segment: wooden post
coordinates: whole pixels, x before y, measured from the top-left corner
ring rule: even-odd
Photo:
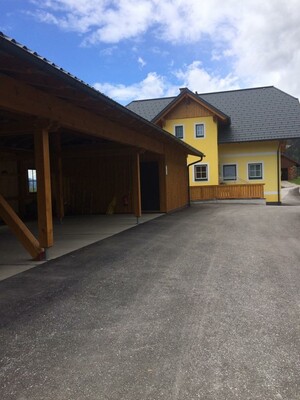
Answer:
[[[54,150],[54,155],[53,159],[55,178],[55,189],[56,211],[56,216],[62,221],[64,214],[64,208],[63,185],[62,163],[61,142],[61,133],[53,133],[51,136],[52,141]]]
[[[37,176],[37,192],[38,214],[39,241],[41,246],[47,248],[53,246],[53,230],[52,213],[51,190],[50,162],[49,153],[49,134],[47,128],[41,128],[35,132],[35,157]]]
[[[137,218],[137,219],[141,217],[142,213],[141,208],[141,194],[140,173],[140,158],[139,153],[136,153],[133,157],[133,200],[134,214]]]

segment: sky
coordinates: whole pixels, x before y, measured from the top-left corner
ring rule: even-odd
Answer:
[[[0,0],[0,31],[48,59],[125,106],[131,100],[172,96],[179,94],[179,88],[184,87],[202,93],[272,85],[296,97],[300,98],[300,0],[75,0]]]

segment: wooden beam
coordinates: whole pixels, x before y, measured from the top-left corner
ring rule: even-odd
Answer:
[[[136,153],[133,157],[133,190],[133,201],[134,215],[138,218],[140,218],[142,214],[141,205],[141,193],[140,172],[140,158],[139,153]]]
[[[53,166],[55,177],[55,189],[56,211],[56,216],[62,221],[64,214],[64,206],[63,187],[63,183],[62,160],[61,137],[61,133],[52,133],[51,136],[51,142],[53,145],[54,153],[53,162]]]
[[[25,158],[29,156],[33,153],[33,151],[29,149],[23,149],[15,148],[4,146],[0,146],[0,152],[10,153],[19,155],[20,156],[24,156]]]
[[[155,139],[149,135],[145,135],[144,131],[131,129],[123,124],[110,120],[106,116],[99,115],[102,111],[99,105],[99,114],[94,113],[57,98],[54,96],[26,85],[14,79],[4,76],[0,76],[0,85],[3,96],[0,96],[0,107],[13,111],[27,114],[55,121],[63,127],[76,131],[95,136],[104,138],[108,140],[134,146],[138,145],[142,148],[156,153],[163,154],[163,144],[162,140]]]
[[[37,192],[38,214],[39,241],[41,245],[46,248],[53,246],[53,228],[52,213],[51,190],[50,162],[49,153],[49,132],[45,128],[40,131],[35,132],[35,160],[37,175]]]
[[[8,204],[1,194],[0,197],[0,216],[13,232],[17,238],[23,246],[33,258],[41,260],[44,254],[44,249],[40,245],[38,241],[18,216],[9,204]]]
[[[1,122],[0,131],[0,136],[4,136],[23,135],[32,134],[32,129],[35,123],[36,119],[37,118],[33,118],[29,119],[28,118],[24,119],[21,118],[19,121],[7,122]]]
[[[135,155],[138,150],[140,149],[132,147],[128,147],[120,148],[122,147],[111,148],[104,146],[93,144],[89,145],[83,145],[69,146],[64,149],[64,158],[76,158],[99,157],[115,157],[131,155]]]

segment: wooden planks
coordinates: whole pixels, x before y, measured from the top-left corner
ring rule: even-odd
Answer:
[[[214,114],[206,108],[191,99],[184,99],[175,107],[164,117],[170,119],[192,118],[199,118],[204,117],[211,116]]]
[[[190,186],[191,201],[203,200],[222,199],[264,199],[264,184],[238,184],[236,185],[216,185],[194,186]]]
[[[110,156],[109,152],[107,156],[102,155],[98,157],[92,150],[89,157],[87,152],[83,152],[81,157],[76,153],[73,159],[70,154],[66,158],[66,150],[63,153],[63,185],[65,213],[69,215],[92,214],[105,214],[109,205],[113,198],[116,198],[115,213],[133,213],[132,196],[132,155],[121,155],[117,157]]]
[[[63,184],[62,160],[61,133],[52,133],[51,137],[51,141],[53,146],[53,152],[54,152],[52,160],[53,162],[53,167],[55,178],[55,194],[56,216],[62,221],[64,214],[64,207]]]
[[[185,207],[188,203],[188,181],[187,160],[185,154],[179,154],[173,147],[169,146],[166,150],[165,168],[166,188],[166,212],[171,212],[177,209]]]

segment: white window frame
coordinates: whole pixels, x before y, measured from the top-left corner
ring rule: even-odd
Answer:
[[[253,181],[258,180],[260,181],[264,179],[264,163],[261,161],[256,161],[254,162],[248,162],[247,165],[247,173],[248,181]],[[249,167],[250,165],[254,165],[255,164],[260,164],[261,166],[261,177],[250,178],[249,171]]]
[[[185,132],[184,125],[182,124],[177,124],[175,125],[174,126],[174,136],[179,139],[182,140],[185,138]],[[176,127],[182,127],[182,133],[183,137],[182,138],[178,138],[176,135]]]
[[[236,182],[238,179],[238,164],[236,163],[224,163],[226,164],[222,164],[222,181],[227,182]],[[224,178],[224,166],[233,166],[233,164],[236,168],[236,175],[235,179],[232,179]]]
[[[204,139],[206,135],[205,123],[201,122],[196,122],[194,125],[194,135],[196,139]],[[203,125],[203,136],[197,136],[196,130],[196,126],[198,125]]]
[[[198,164],[194,164],[193,173],[193,181],[198,183],[199,182],[208,182],[209,180],[209,164],[207,163],[196,163]],[[196,168],[198,166],[206,166],[207,179],[196,179],[195,167]]]

